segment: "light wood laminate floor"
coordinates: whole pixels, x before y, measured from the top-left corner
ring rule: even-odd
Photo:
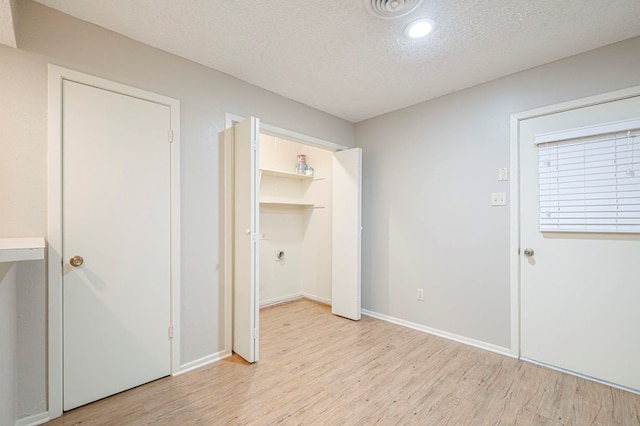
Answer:
[[[640,425],[640,396],[583,379],[368,317],[356,322],[331,315],[329,307],[304,300],[263,310],[261,314],[261,359],[252,366],[235,356],[176,377],[168,377],[74,410],[53,421],[48,425],[216,425],[239,424],[272,425],[374,425]]]

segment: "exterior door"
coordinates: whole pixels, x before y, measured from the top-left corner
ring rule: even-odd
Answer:
[[[259,263],[258,259],[259,247],[259,206],[258,202],[259,174],[259,119],[251,117],[235,125],[233,147],[234,217],[233,296],[233,351],[249,362],[259,361]]]
[[[341,316],[354,320],[361,320],[361,203],[362,181],[362,152],[361,147],[347,150],[335,152],[333,160],[332,245],[332,313]]]
[[[640,390],[640,337],[640,310],[637,305],[640,298],[640,234],[539,232],[538,148],[534,145],[534,137],[540,134],[640,117],[640,97],[635,97],[546,115],[520,122],[520,141],[521,246],[521,357],[629,388]],[[526,256],[523,249],[531,249],[534,254]]]
[[[171,353],[169,332],[170,318],[171,217],[170,212],[170,107],[107,90],[65,80],[62,91],[62,182],[63,334],[63,409],[68,410],[170,374]]]

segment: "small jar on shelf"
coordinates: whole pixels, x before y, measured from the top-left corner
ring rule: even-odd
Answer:
[[[301,154],[297,156],[296,174],[298,174],[308,176],[313,176],[314,171],[313,168],[308,166],[306,162],[306,155]]]

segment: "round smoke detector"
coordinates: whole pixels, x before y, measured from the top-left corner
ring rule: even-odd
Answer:
[[[386,19],[390,19],[403,16],[415,10],[424,0],[364,0],[365,9],[371,14],[376,17]]]

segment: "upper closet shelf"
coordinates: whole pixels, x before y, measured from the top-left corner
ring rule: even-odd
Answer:
[[[306,203],[301,201],[295,200],[291,200],[269,199],[261,199],[260,202],[261,205],[284,206],[291,206],[308,207],[312,207],[315,205],[311,203]]]
[[[306,179],[311,180],[315,177],[313,176],[303,175],[290,172],[286,172],[274,170],[264,169],[260,169],[261,173],[265,175],[269,175],[273,176],[289,178],[298,179]]]
[[[33,238],[0,238],[0,262],[11,262],[31,260],[44,260],[45,239],[41,237],[35,237]]]

